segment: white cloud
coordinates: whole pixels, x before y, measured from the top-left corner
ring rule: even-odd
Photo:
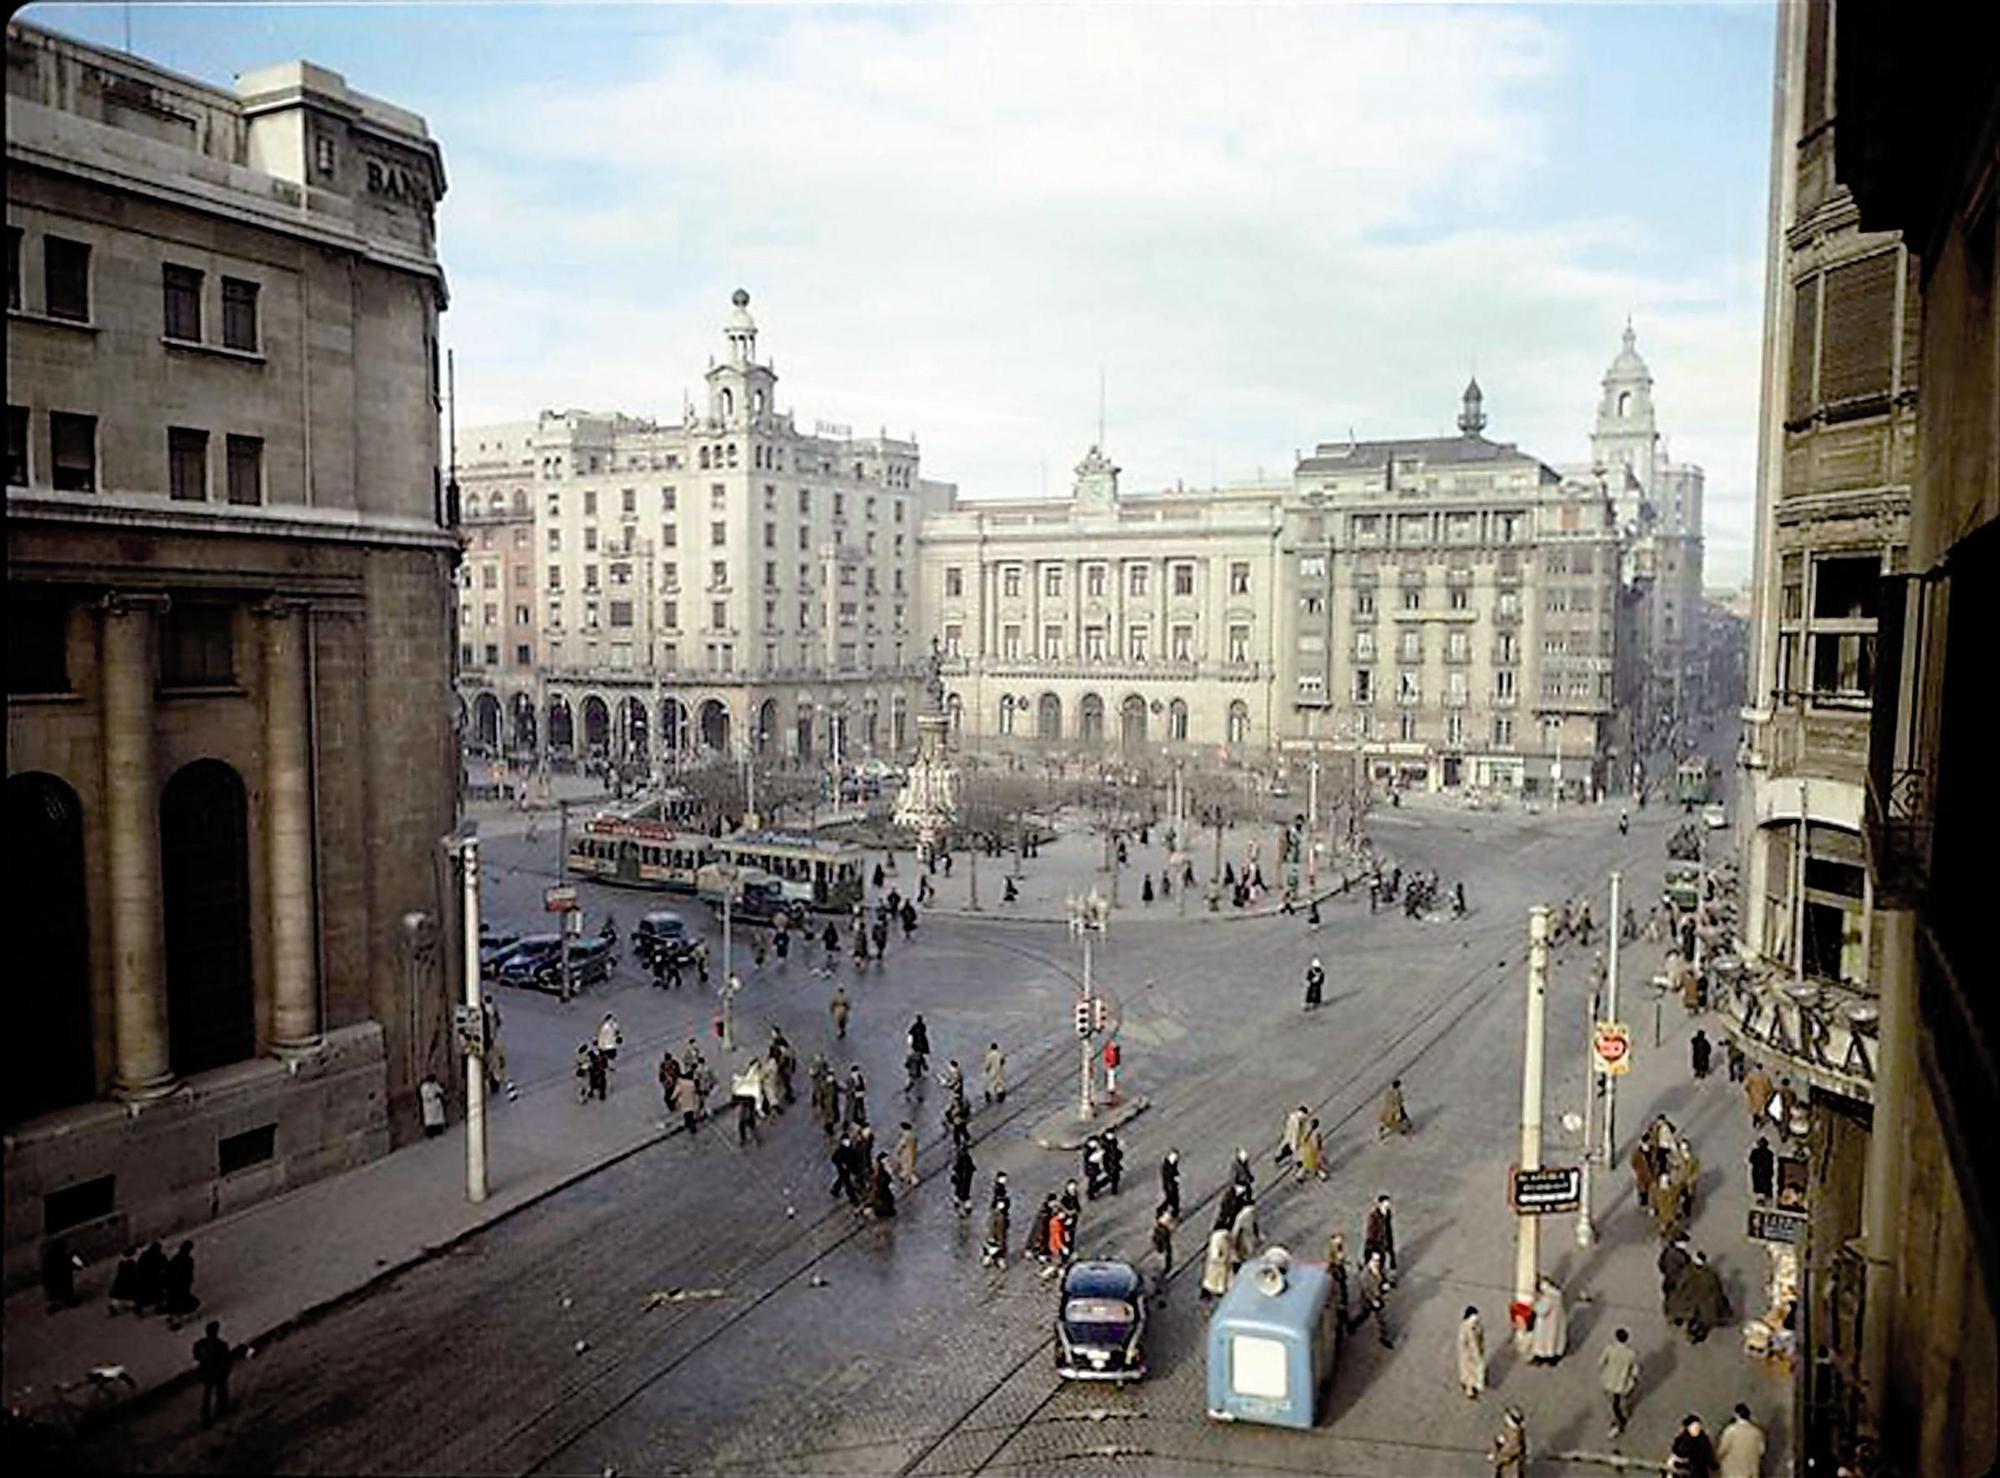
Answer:
[[[1720,515],[1729,491],[1748,496],[1756,394],[1757,274],[1690,265],[1669,281],[1631,269],[1642,226],[1605,208],[1584,219],[1546,219],[1528,189],[1552,149],[1543,102],[1575,62],[1566,39],[1536,15],[1498,8],[975,6],[888,12],[770,9],[643,39],[638,81],[562,80],[432,119],[452,158],[443,240],[455,287],[449,332],[461,350],[461,421],[511,419],[545,406],[580,404],[673,414],[718,346],[727,290],[747,285],[789,402],[807,424],[818,418],[921,434],[927,471],[982,496],[1060,488],[1094,428],[1099,366],[1109,378],[1111,448],[1135,487],[1275,471],[1318,438],[1429,433],[1446,427],[1475,353],[1498,435],[1556,462],[1582,456],[1600,376],[1627,310],[1636,313],[1677,456],[1706,463]]]

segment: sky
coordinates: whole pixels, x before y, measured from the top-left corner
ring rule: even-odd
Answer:
[[[1487,433],[1555,464],[1585,459],[1602,376],[1631,317],[1672,456],[1707,469],[1708,585],[1741,584],[1750,560],[1770,135],[1773,11],[1768,5],[979,4],[910,6],[33,4],[25,19],[139,55],[225,87],[236,73],[300,56],[343,73],[350,86],[422,114],[444,152],[449,189],[438,209],[461,428],[574,406],[676,418],[718,353],[731,290],[747,288],[784,407],[808,430],[820,420],[920,439],[925,475],[956,482],[966,498],[1063,494],[1100,421],[1127,490],[1281,476],[1318,441],[1450,434],[1461,389],[1476,367],[1490,419]]]

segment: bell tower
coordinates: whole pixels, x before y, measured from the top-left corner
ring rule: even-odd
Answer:
[[[1660,457],[1650,370],[1636,348],[1636,337],[1629,318],[1622,337],[1621,350],[1605,373],[1592,441],[1592,466],[1605,476],[1624,522],[1626,505],[1636,494],[1650,496],[1654,488]]]
[[[723,363],[712,363],[706,374],[710,394],[709,415],[713,421],[727,428],[745,428],[759,424],[775,413],[773,399],[776,375],[770,366],[756,362],[757,326],[749,311],[750,294],[740,287],[732,295],[732,310],[724,327],[727,355]]]

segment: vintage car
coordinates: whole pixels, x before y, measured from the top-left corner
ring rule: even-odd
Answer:
[[[1126,1382],[1142,1379],[1146,1373],[1145,1339],[1147,1322],[1143,1280],[1131,1263],[1115,1260],[1090,1260],[1074,1263],[1063,1275],[1055,1320],[1057,1373],[1064,1379]]]

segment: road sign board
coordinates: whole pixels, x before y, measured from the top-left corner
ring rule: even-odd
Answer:
[[[1752,1206],[1748,1213],[1748,1236],[1752,1239],[1796,1245],[1804,1240],[1808,1217],[1804,1212]]]
[[[554,913],[572,911],[580,907],[577,889],[573,886],[551,886],[545,890],[545,911]]]
[[[1509,1204],[1520,1215],[1552,1214],[1576,1210],[1581,1205],[1582,1169],[1576,1166],[1560,1166],[1523,1169],[1517,1166],[1509,1170]]]
[[[1596,1068],[1601,1074],[1620,1075],[1630,1071],[1632,1041],[1629,1027],[1623,1022],[1601,1022],[1596,1025],[1593,1035],[1593,1055]]]

